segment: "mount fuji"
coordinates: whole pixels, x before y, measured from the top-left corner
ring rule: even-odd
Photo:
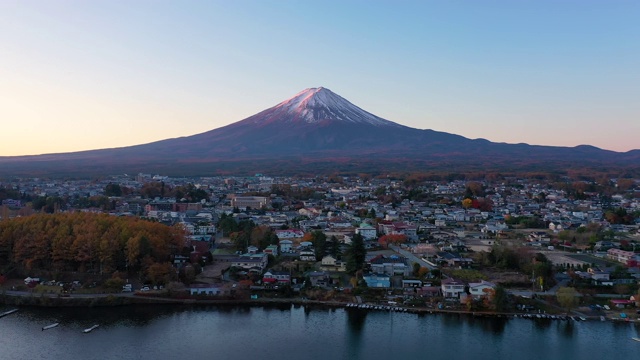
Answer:
[[[331,122],[343,122],[353,124],[357,124],[377,126],[389,126],[400,127],[401,125],[381,118],[370,113],[354,105],[342,97],[323,87],[305,89],[291,98],[282,102],[275,106],[238,123],[239,124],[246,122],[258,125],[262,125],[274,122],[294,124],[304,123],[311,124],[317,124]]]
[[[614,168],[640,169],[640,150],[620,153],[589,146],[559,147],[496,143],[481,139],[470,139],[449,133],[411,128],[379,117],[360,108],[324,87],[306,89],[277,105],[238,122],[196,135],[159,141],[147,144],[118,148],[32,156],[0,157],[0,176],[27,176],[65,175],[80,176],[103,174],[149,172],[173,175],[249,174],[259,172],[278,174],[313,173],[324,171],[384,172],[397,171],[541,171],[588,167],[602,169]]]

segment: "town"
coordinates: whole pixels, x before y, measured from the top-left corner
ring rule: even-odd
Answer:
[[[9,266],[8,249],[0,249],[0,284],[4,295],[25,292],[72,297],[76,294],[109,293],[121,296],[215,302],[290,301],[326,303],[369,308],[490,313],[561,314],[585,318],[636,321],[639,302],[640,250],[640,180],[629,178],[582,180],[556,176],[526,178],[488,175],[481,179],[468,179],[460,175],[437,177],[411,175],[403,176],[339,175],[308,177],[272,177],[261,174],[249,177],[178,178],[147,174],[112,176],[93,180],[17,179],[0,183],[1,223],[35,214],[96,213],[138,218],[184,230],[187,251],[178,249],[170,254],[163,267],[141,264],[135,274],[123,272],[105,273],[104,269],[88,264],[81,272],[53,273],[44,269]]]

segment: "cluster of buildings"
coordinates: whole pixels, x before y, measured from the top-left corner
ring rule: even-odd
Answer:
[[[27,199],[56,196],[66,200],[60,210],[103,211],[116,215],[148,217],[171,225],[180,224],[192,235],[194,253],[202,255],[213,246],[216,236],[220,237],[216,225],[222,214],[232,215],[236,221],[251,220],[257,225],[271,227],[279,238],[279,243],[264,249],[250,248],[246,254],[233,254],[215,258],[237,268],[261,274],[265,283],[288,283],[292,281],[290,272],[280,272],[267,268],[269,254],[318,265],[308,275],[314,285],[331,286],[338,282],[332,276],[345,270],[345,264],[341,259],[328,255],[317,258],[312,245],[302,240],[309,231],[322,231],[328,239],[334,237],[344,246],[348,246],[356,234],[362,235],[368,250],[380,250],[380,236],[401,236],[412,259],[399,255],[377,255],[368,257],[364,279],[368,286],[379,288],[403,287],[407,292],[458,296],[462,285],[474,296],[481,296],[492,284],[484,282],[461,284],[447,281],[437,290],[413,276],[413,264],[419,258],[422,266],[466,268],[474,262],[460,254],[467,250],[482,251],[490,249],[500,237],[508,236],[510,219],[519,218],[535,218],[544,223],[545,228],[534,231],[524,240],[532,245],[549,245],[560,232],[594,224],[631,238],[637,237],[640,217],[628,224],[610,224],[605,218],[606,207],[622,208],[631,213],[640,211],[640,197],[634,189],[605,198],[598,194],[586,194],[585,199],[578,200],[544,182],[512,178],[496,183],[476,183],[483,193],[473,195],[474,201],[465,201],[469,195],[468,181],[428,182],[409,188],[401,181],[384,178],[363,179],[359,177],[323,178],[273,178],[259,174],[253,177],[172,178],[148,174],[124,175],[95,180],[66,181],[42,179],[19,179],[2,185],[20,189],[21,199],[3,199],[1,217],[16,216],[16,211],[29,205]],[[207,198],[194,202],[168,197],[145,197],[144,186],[154,182],[161,182],[164,190],[188,184],[206,192]],[[77,198],[103,196],[108,184],[116,184],[127,189],[126,195],[109,197],[112,206],[107,210],[96,208],[79,208]],[[637,266],[639,260],[635,252],[618,249],[614,242],[605,257],[630,266]]]

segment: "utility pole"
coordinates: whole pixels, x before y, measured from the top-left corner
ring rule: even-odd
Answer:
[[[535,270],[533,270],[532,277],[532,292],[536,293],[535,292]]]

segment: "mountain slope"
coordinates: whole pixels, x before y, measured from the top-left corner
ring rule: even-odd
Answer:
[[[574,148],[495,143],[482,139],[471,139],[438,131],[413,129],[378,117],[356,106],[328,89],[320,87],[307,89],[273,107],[238,122],[200,134],[128,147],[48,155],[13,157],[0,157],[0,176],[67,174],[81,175],[126,172],[155,172],[173,175],[205,175],[220,172],[250,172],[261,171],[275,173],[307,171],[319,168],[382,171],[442,169],[452,171],[504,169],[522,170],[529,169],[561,169],[584,166],[603,168],[612,166],[637,169],[640,165],[640,150],[620,153],[600,149],[590,146],[579,146]]]

